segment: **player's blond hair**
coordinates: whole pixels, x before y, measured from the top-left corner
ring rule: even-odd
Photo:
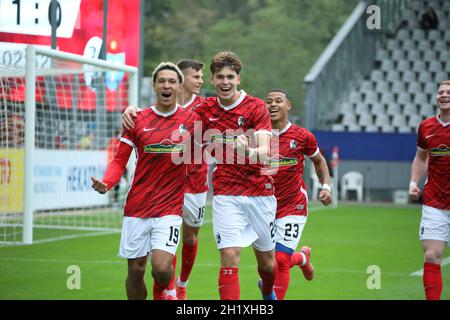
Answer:
[[[154,70],[152,74],[153,83],[155,84],[158,73],[163,70],[171,70],[177,73],[178,79],[180,84],[183,84],[184,80],[184,77],[182,71],[178,68],[179,67],[171,62],[161,62]]]
[[[212,74],[214,74],[217,72],[221,71],[224,67],[228,67],[233,70],[238,74],[239,74],[243,66],[242,63],[239,58],[234,52],[228,51],[223,51],[214,55],[211,62],[210,67]]]
[[[442,81],[439,85],[439,87],[443,85],[450,85],[450,80],[446,80]]]

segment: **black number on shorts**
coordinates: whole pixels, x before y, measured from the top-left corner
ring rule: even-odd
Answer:
[[[170,230],[169,242],[171,241],[175,244],[177,244],[179,239],[179,229],[172,226],[171,225]]]
[[[270,230],[271,238],[275,238],[275,224],[276,223],[272,222],[270,224]]]
[[[297,238],[299,233],[299,225],[297,224],[292,225],[291,223],[288,223],[284,226],[286,226],[285,236],[288,237],[292,237]],[[294,228],[294,234],[291,233],[293,228]]]
[[[199,208],[198,220],[199,220],[203,219],[205,211],[205,206],[203,206]]]

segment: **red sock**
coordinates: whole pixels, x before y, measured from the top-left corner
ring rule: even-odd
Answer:
[[[219,280],[219,292],[221,300],[240,300],[240,289],[238,273],[238,268],[231,268],[221,267],[220,271]]]
[[[442,289],[442,282],[441,267],[439,264],[425,263],[424,264],[423,283],[425,291],[426,299],[429,300],[440,300]]]
[[[177,257],[178,256],[174,255],[172,264],[173,270],[173,275],[170,281],[168,287],[167,285],[167,290],[171,290],[175,289],[175,283],[176,271]]]
[[[180,276],[180,280],[184,282],[186,282],[188,279],[193,267],[197,253],[198,244],[197,240],[194,245],[190,246],[183,244],[182,251],[182,264]]]
[[[166,288],[166,286],[163,286],[160,284],[154,279],[153,292],[153,299],[156,300],[161,300],[165,298],[163,293]]]
[[[289,285],[290,278],[291,258],[288,253],[282,252],[276,252],[276,258],[278,266],[277,274],[275,280],[274,285],[274,289],[276,293],[278,300],[283,300]]]
[[[277,273],[278,266],[277,261],[276,259],[275,262],[272,272],[265,272],[258,268],[258,272],[262,280],[262,286],[261,290],[263,294],[268,295],[272,294],[273,288],[273,287]]]
[[[304,260],[305,255],[299,252],[294,252],[291,256],[291,262],[290,266],[291,268],[296,265],[301,266],[304,262],[305,258]]]

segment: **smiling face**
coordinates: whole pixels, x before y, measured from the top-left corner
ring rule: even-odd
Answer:
[[[213,73],[211,79],[211,83],[216,90],[217,95],[221,103],[225,105],[230,105],[235,102],[239,98],[240,94],[237,88],[240,83],[240,77],[238,73],[229,67],[225,67],[220,70]]]
[[[449,114],[450,110],[450,81],[444,81],[439,87],[436,97],[437,103],[441,112],[443,111]]]
[[[169,110],[176,106],[177,96],[181,88],[181,87],[177,73],[174,71],[169,69],[165,69],[159,71],[156,75],[155,81],[153,85],[157,98],[157,105],[160,109],[165,110]]]
[[[201,69],[200,70],[196,70],[192,68],[187,68],[189,69],[183,70],[184,78],[183,88],[190,94],[194,94],[199,95],[200,93],[201,88],[203,84],[203,73]]]
[[[288,114],[292,107],[291,103],[288,98],[284,92],[272,91],[267,94],[266,101],[266,106],[269,112],[271,121],[274,128],[279,129],[283,128],[279,126],[284,126],[288,120]]]

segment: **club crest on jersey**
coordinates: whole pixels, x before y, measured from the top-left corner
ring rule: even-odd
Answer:
[[[179,131],[181,135],[184,135],[187,131],[184,125],[185,124],[181,124],[179,127]]]
[[[243,116],[239,116],[238,121],[238,126],[241,127],[244,125],[245,121],[244,117]]]
[[[293,151],[297,146],[297,144],[295,140],[291,140],[290,145],[290,147]]]

